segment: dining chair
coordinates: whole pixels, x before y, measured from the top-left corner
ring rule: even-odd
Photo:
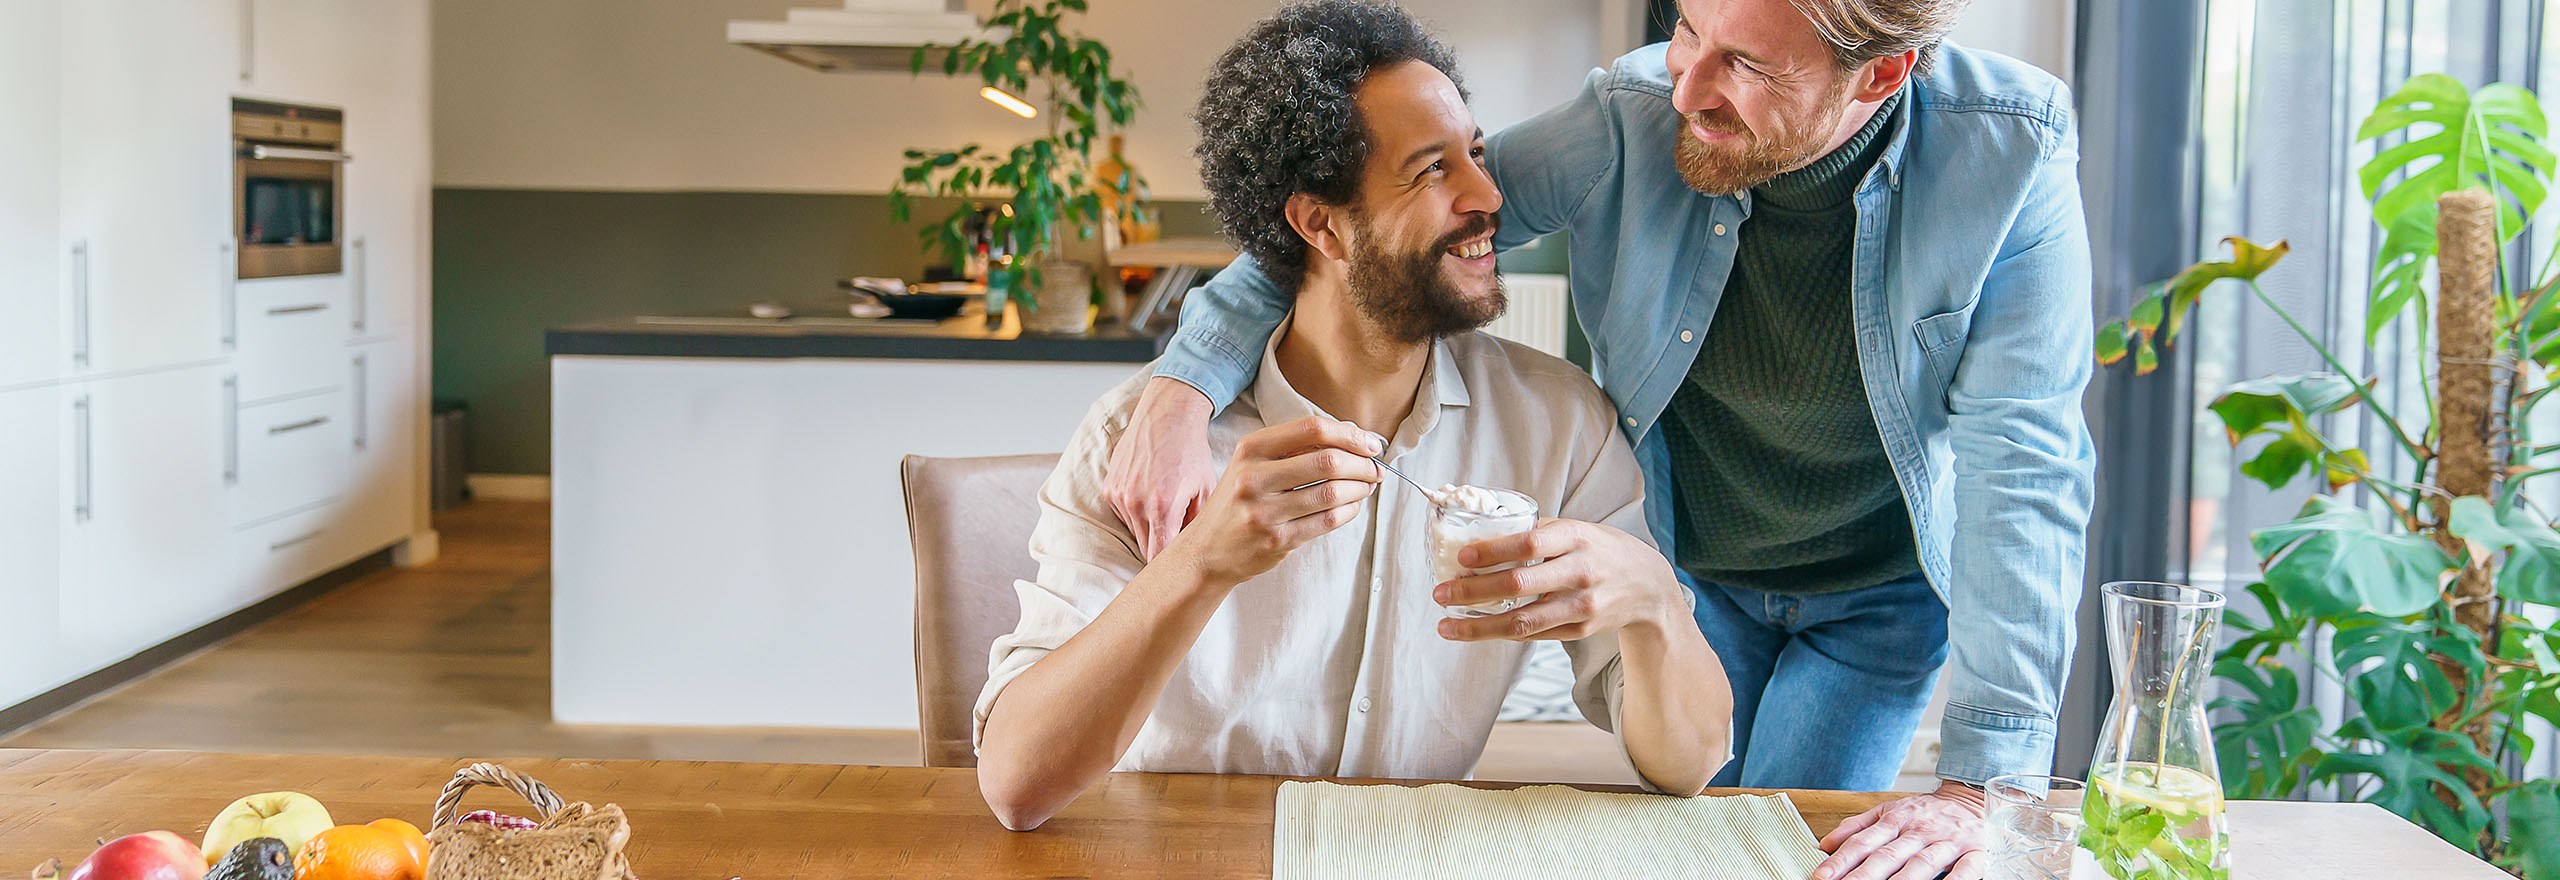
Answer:
[[[975,767],[971,733],[973,707],[985,682],[991,642],[1013,629],[1020,615],[1013,582],[1033,578],[1038,571],[1028,552],[1028,541],[1038,518],[1037,492],[1060,458],[1055,454],[943,458],[909,455],[900,464],[915,570],[915,672],[924,764],[936,767]]]

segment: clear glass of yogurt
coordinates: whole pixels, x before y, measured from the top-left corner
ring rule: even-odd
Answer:
[[[1470,568],[1458,564],[1459,554],[1465,547],[1486,540],[1529,532],[1540,518],[1536,501],[1520,493],[1508,490],[1452,484],[1430,493],[1433,503],[1429,537],[1437,582],[1446,582],[1469,576],[1494,573],[1522,566],[1519,561],[1486,567]],[[1446,606],[1449,617],[1472,618],[1500,614],[1529,603],[1535,597],[1515,597],[1462,606]]]

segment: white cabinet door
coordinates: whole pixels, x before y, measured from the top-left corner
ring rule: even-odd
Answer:
[[[352,462],[346,503],[345,538],[350,555],[369,553],[410,537],[422,524],[415,522],[423,452],[420,447],[428,408],[425,389],[414,365],[414,345],[404,339],[351,347],[346,350],[346,367],[349,371],[350,407],[354,420],[349,433]]]
[[[381,5],[375,0],[231,0],[239,4],[247,36],[243,47],[248,61],[241,66],[238,90],[245,94],[291,103],[347,108],[355,102],[356,80],[366,63],[365,46],[352,38],[370,12],[363,8]]]
[[[79,0],[61,5],[60,145],[62,245],[67,257],[71,362],[76,371],[120,371],[199,361],[220,356],[222,284],[234,273],[228,251],[232,200],[228,91],[236,76],[239,0]]]
[[[58,123],[60,100],[58,54],[59,0],[13,0],[0,4],[0,388],[56,378],[65,371],[62,295],[58,272],[65,256],[59,247]]]
[[[347,108],[347,151],[356,157],[346,171],[349,243],[346,256],[353,299],[349,330],[355,338],[380,338],[427,323],[421,308],[426,277],[431,189],[428,64],[426,4],[417,0],[385,0],[366,4],[331,4],[363,7],[363,19],[349,23],[349,42],[365,47],[367,63],[349,77],[356,91]]]
[[[63,489],[69,414],[58,388],[46,387],[0,394],[0,617],[10,621],[8,633],[0,637],[0,706],[11,705],[61,683],[69,674],[64,658],[59,656],[55,625],[61,578],[62,523],[68,518]]]
[[[226,529],[223,515],[224,425],[221,369],[201,367],[86,382],[64,389],[75,403],[74,496],[71,545],[82,558],[82,576],[62,597],[60,616],[67,653],[96,669],[235,610],[242,602],[219,587]]]

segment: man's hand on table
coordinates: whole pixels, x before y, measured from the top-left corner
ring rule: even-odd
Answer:
[[[1440,625],[1441,636],[1454,640],[1573,640],[1632,628],[1657,633],[1674,622],[1694,628],[1678,582],[1664,557],[1644,541],[1612,527],[1574,520],[1547,519],[1526,533],[1479,542],[1460,551],[1459,564],[1473,570],[1513,562],[1534,563],[1505,571],[1457,579],[1434,587],[1434,600],[1445,606],[1468,605],[1516,597],[1535,597],[1535,601],[1505,613],[1480,618],[1443,620]]]
[[[1888,802],[1844,821],[1818,844],[1830,856],[1816,867],[1813,880],[1930,880],[1943,874],[1951,880],[1978,880],[1988,867],[1989,832],[1982,793],[1959,783],[1944,782],[1937,791]]]
[[[1200,503],[1217,481],[1205,433],[1212,407],[1203,393],[1178,380],[1159,377],[1150,380],[1111,454],[1105,473],[1105,499],[1138,539],[1143,559],[1154,560],[1198,512]]]

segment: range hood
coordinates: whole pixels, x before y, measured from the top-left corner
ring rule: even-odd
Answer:
[[[909,71],[916,47],[927,44],[951,44],[963,39],[987,37],[988,33],[962,5],[962,0],[846,0],[842,8],[791,9],[783,21],[731,20],[727,27],[727,40],[824,72]]]

